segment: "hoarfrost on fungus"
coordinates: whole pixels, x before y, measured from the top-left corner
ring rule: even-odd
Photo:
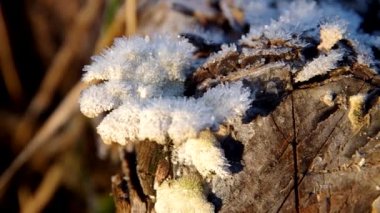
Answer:
[[[215,174],[220,177],[226,177],[231,173],[228,169],[229,165],[227,161],[224,156],[224,151],[220,147],[218,142],[214,135],[208,131],[203,131],[205,132],[201,132],[198,138],[190,138],[182,145],[177,149],[176,154],[179,162],[186,165],[193,165],[199,172],[203,177],[207,177],[213,174]]]
[[[198,138],[201,131],[218,128],[219,124],[230,121],[244,114],[251,102],[249,90],[244,88],[242,82],[221,84],[205,92],[201,98],[183,97],[185,79],[188,73],[194,47],[184,39],[167,36],[155,36],[143,39],[138,37],[129,39],[123,38],[116,40],[113,46],[100,55],[93,58],[93,63],[84,68],[85,73],[82,80],[91,85],[81,93],[80,106],[82,113],[91,118],[106,112],[108,113],[96,128],[98,132],[104,142],[108,144],[114,142],[125,145],[130,141],[138,142],[147,139],[164,145],[172,142],[175,150],[180,147],[191,147],[195,150],[183,149],[178,156],[180,159],[191,158],[190,164],[195,166],[202,175],[213,174],[224,176],[228,173],[227,166],[223,151],[219,147],[218,141],[209,136],[207,143],[197,143],[206,139]],[[201,164],[195,159],[194,150],[202,151],[204,159],[214,159],[208,168]],[[221,54],[227,51],[237,51],[234,45],[230,47],[224,47]],[[205,146],[195,147],[195,146],[205,144]],[[204,156],[208,154],[214,156]]]
[[[148,139],[164,145],[168,142],[167,138],[172,139],[174,145],[178,146],[189,138],[193,138],[197,137],[198,133],[204,129],[216,127],[223,122],[243,114],[248,107],[250,102],[249,97],[249,91],[243,88],[241,82],[223,85],[220,85],[207,91],[202,97],[197,99],[180,97],[172,97],[156,98],[145,101],[143,103],[135,102],[124,102],[123,105],[108,114],[99,125],[97,129],[99,134],[105,142],[116,142],[123,145],[127,143],[127,141],[142,140]]]
[[[158,213],[174,213],[178,212],[201,213],[214,213],[214,206],[207,201],[200,177],[194,175],[190,175],[181,177],[175,180],[168,180],[163,182],[157,189],[157,200],[155,204],[155,211]]]
[[[117,108],[125,102],[132,100],[147,99],[154,97],[177,96],[182,95],[183,91],[183,83],[188,73],[194,47],[184,39],[168,36],[156,36],[144,38],[136,37],[130,39],[122,38],[117,39],[111,48],[107,49],[101,54],[92,58],[92,64],[84,67],[85,72],[82,79],[85,82],[91,84],[98,81],[104,81],[101,83],[92,85],[83,92],[80,98],[80,109],[87,117],[95,117],[104,112]]]
[[[194,167],[204,179],[213,174],[226,180],[230,174],[229,165],[219,144],[213,134],[220,124],[234,122],[247,111],[254,98],[240,80],[252,74],[239,70],[229,79],[237,82],[215,85],[206,84],[206,88],[210,88],[198,98],[184,96],[185,81],[192,73],[193,69],[201,63],[206,68],[214,63],[228,58],[229,54],[261,59],[265,56],[281,56],[278,61],[262,60],[258,64],[264,65],[255,72],[263,72],[285,66],[289,66],[295,75],[294,82],[305,82],[317,76],[324,75],[336,68],[346,53],[339,40],[346,39],[355,53],[356,63],[370,67],[376,65],[371,47],[380,47],[380,38],[359,32],[361,19],[357,14],[331,2],[299,0],[295,1],[257,0],[239,0],[233,3],[243,11],[245,20],[250,26],[250,31],[232,44],[223,30],[213,29],[209,35],[200,28],[198,33],[212,42],[222,43],[220,52],[212,53],[207,59],[195,60],[193,54],[196,48],[185,39],[166,35],[158,35],[144,38],[138,37],[116,39],[112,46],[99,55],[92,58],[92,63],[84,68],[83,81],[90,86],[81,93],[80,102],[80,109],[83,114],[91,118],[106,114],[97,128],[99,134],[105,143],[115,142],[122,145],[147,139],[166,146],[170,149],[172,163]],[[156,212],[214,212],[214,208],[206,199],[201,178],[191,174],[171,180],[166,180],[157,187],[157,201],[155,206]],[[361,129],[368,118],[363,111],[364,95],[357,95],[350,98],[349,119],[354,129]],[[317,55],[307,56],[302,53],[293,56],[294,50],[301,50],[305,47],[316,48]],[[215,194],[223,199],[234,194],[220,190]],[[334,104],[330,96],[324,98],[326,104]],[[296,64],[290,61],[297,57]]]

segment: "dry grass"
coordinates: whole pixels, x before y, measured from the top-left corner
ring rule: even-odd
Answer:
[[[18,190],[18,201],[21,212],[41,212],[56,194],[59,187],[68,181],[61,181],[68,176],[67,171],[72,169],[72,164],[62,164],[63,156],[68,152],[76,152],[76,147],[81,145],[77,143],[84,139],[84,134],[87,127],[85,120],[79,112],[77,103],[80,92],[85,86],[81,82],[74,84],[57,106],[55,96],[62,91],[63,85],[68,84],[66,76],[71,75],[73,65],[82,64],[89,60],[89,56],[110,45],[115,37],[123,35],[126,28],[129,36],[136,32],[136,1],[128,1],[120,7],[114,16],[113,21],[101,35],[97,36],[100,31],[105,3],[105,0],[87,0],[73,20],[72,25],[59,49],[54,53],[37,92],[21,117],[16,123],[14,118],[9,125],[15,125],[12,139],[8,141],[10,147],[16,151],[22,149],[5,171],[0,175],[0,201],[11,190],[16,190],[9,187],[14,180],[15,176],[25,164],[42,173],[43,177],[36,190],[32,191],[27,180],[23,181]],[[19,102],[23,98],[22,85],[14,62],[6,28],[2,13],[0,13],[0,66],[8,94],[14,102]],[[54,107],[51,114],[45,120],[43,116],[50,111]],[[98,181],[99,177],[104,175],[95,174],[94,181]],[[105,184],[109,184],[109,174]],[[36,2],[43,4],[43,0]],[[90,205],[89,209],[96,207]],[[41,118],[46,121],[41,123]],[[87,193],[93,193],[90,189]],[[127,16],[124,11],[128,11]],[[85,195],[91,197],[94,195]]]
[[[36,191],[34,195],[30,196],[30,198],[24,202],[24,203],[21,207],[21,212],[24,213],[34,213],[41,212],[46,205],[52,197],[59,186],[59,185],[62,180],[64,172],[64,170],[63,166],[58,163],[56,163],[47,170],[45,174],[44,178]]]
[[[20,81],[13,58],[7,31],[3,13],[0,6],[0,63],[1,69],[6,88],[10,96],[15,103],[19,103],[21,100],[23,95],[21,82]]]
[[[126,22],[125,20],[126,26],[126,35],[129,36],[135,34],[137,30],[137,4],[136,0],[126,0],[125,8],[125,13]]]

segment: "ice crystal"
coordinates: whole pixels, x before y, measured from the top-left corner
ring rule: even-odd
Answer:
[[[108,113],[98,125],[97,130],[103,141],[108,144],[114,142],[124,145],[133,142],[148,140],[165,145],[170,142],[174,145],[172,149],[173,153],[178,153],[178,164],[193,165],[203,177],[213,174],[223,178],[229,174],[228,165],[218,142],[209,130],[218,128],[219,124],[231,121],[238,117],[243,115],[251,103],[249,90],[243,87],[242,81],[220,84],[208,90],[201,96],[197,98],[183,96],[184,83],[192,56],[193,47],[183,39],[160,36],[150,38],[118,39],[112,47],[99,56],[94,57],[93,63],[85,68],[84,81],[91,85],[83,91],[80,98],[80,109],[87,117],[95,117],[104,112]],[[179,210],[167,202],[164,194],[172,189],[178,183],[182,186],[182,180],[177,180],[174,184],[165,188],[165,184],[158,190],[157,194],[161,194],[157,206],[157,211]],[[204,194],[198,194],[191,198],[195,203],[203,205],[205,211],[212,211],[213,207],[201,199]],[[221,51],[213,57],[219,58],[236,50],[236,45],[223,46]],[[176,188],[171,194],[182,196],[193,196],[195,192],[188,193],[180,188]]]
[[[201,98],[196,99],[192,98],[176,97],[157,98],[151,99],[143,103],[126,102],[120,107],[109,113],[103,120],[98,127],[98,132],[104,141],[113,141],[121,144],[125,144],[130,140],[143,140],[148,139],[163,144],[168,142],[167,138],[172,139],[177,146],[189,138],[197,137],[198,133],[207,128],[211,128],[216,126],[223,122],[243,114],[248,107],[250,102],[249,97],[249,91],[243,88],[241,82],[225,85],[220,85],[207,91]]]
[[[357,58],[359,63],[370,66],[374,64],[372,51],[370,46],[380,46],[379,39],[375,37],[364,34],[358,31],[361,19],[357,14],[350,10],[332,2],[320,2],[301,0],[289,3],[276,1],[264,3],[260,1],[254,1],[249,4],[255,5],[262,9],[259,13],[272,14],[270,23],[266,20],[270,18],[263,18],[267,21],[260,21],[251,24],[250,32],[242,37],[239,43],[246,44],[252,44],[252,41],[264,38],[275,40],[281,40],[286,42],[292,46],[305,46],[306,44],[299,38],[301,35],[310,37],[322,41],[319,45],[319,49],[326,51],[330,50],[336,42],[344,38],[350,39],[358,54]],[[255,14],[256,7],[247,6],[243,8],[246,14]]]
[[[137,123],[140,121],[138,116],[141,110],[140,108],[141,106],[140,104],[133,102],[128,102],[114,110],[105,117],[102,121],[97,128],[97,130],[103,141],[108,144],[112,142],[116,142],[124,146],[129,140],[137,140],[139,131],[138,126],[129,124],[133,123]]]
[[[189,212],[210,213],[214,212],[214,206],[210,203],[207,200],[200,178],[191,175],[182,177],[176,180],[169,180],[162,183],[157,189],[157,200],[155,204],[155,211],[158,213],[166,213]]]
[[[269,24],[271,20],[277,18],[278,14],[278,10],[270,5],[275,3],[274,2],[273,0],[238,0],[236,3],[238,7],[247,12],[244,13],[245,17],[245,21],[251,25],[252,26],[258,26],[266,24]]]
[[[301,71],[296,74],[295,81],[297,82],[301,82],[306,81],[316,76],[325,74],[337,67],[337,62],[342,59],[343,55],[343,53],[339,51],[335,50],[332,51],[325,55],[321,55],[309,63],[305,65],[305,66]]]
[[[209,90],[205,93],[201,99],[207,107],[209,107],[213,110],[213,114],[215,119],[217,123],[221,123],[226,120],[235,118],[236,116],[240,116],[244,114],[244,112],[248,109],[249,105],[252,100],[249,99],[250,93],[247,89],[243,88],[241,81],[236,83],[228,84],[225,85],[221,84],[214,88]]]
[[[342,22],[339,22],[335,23],[327,23],[321,26],[320,29],[320,36],[321,42],[318,47],[320,49],[329,51],[336,43],[338,41],[342,39],[346,30],[346,23]]]
[[[374,56],[371,47],[365,44],[361,39],[357,38],[352,40],[352,43],[355,50],[358,54],[357,55],[357,60],[359,64],[370,66],[373,64],[374,64]]]
[[[111,83],[122,84],[128,87],[121,91],[116,88],[110,90],[101,86],[96,88],[100,94],[102,89],[104,93],[113,96],[113,99],[124,100],[140,98],[143,99],[154,97],[180,95],[183,93],[183,83],[188,73],[188,69],[192,58],[192,53],[195,48],[184,39],[168,36],[155,36],[151,37],[142,38],[136,37],[131,39],[121,38],[117,39],[111,48],[108,49],[98,56],[93,57],[93,63],[84,67],[83,81],[89,83],[99,81],[106,81]],[[82,95],[81,100],[81,107],[82,111],[93,111],[93,117],[102,112],[101,108],[97,108],[94,112],[89,105],[85,104],[88,92]],[[118,101],[113,100],[113,104],[112,109],[120,105],[115,103]],[[109,106],[102,111],[110,110]],[[122,94],[119,98],[119,93]]]
[[[266,55],[279,55],[289,53],[293,50],[290,48],[282,47],[284,48],[278,47],[279,48],[273,47],[275,48],[259,48],[255,49],[247,48],[243,48],[242,53],[246,56],[250,56],[261,55],[265,56]]]
[[[83,114],[91,118],[98,116],[100,113],[104,112],[109,111],[121,105],[122,101],[126,99],[132,89],[131,86],[119,81],[112,80],[99,85],[93,85],[88,88],[82,92],[80,102],[80,108]]]
[[[203,66],[206,66],[211,63],[215,63],[215,61],[219,60],[226,57],[227,56],[232,53],[233,53],[237,51],[237,48],[235,44],[233,44],[227,45],[225,44],[221,46],[221,50],[216,53],[209,56],[207,60],[204,64]]]
[[[190,138],[176,150],[176,154],[178,159],[178,162],[187,165],[193,165],[203,177],[206,177],[215,174],[220,177],[225,177],[229,175],[228,165],[227,161],[224,156],[224,151],[220,147],[219,143],[210,131],[201,132],[198,138]]]

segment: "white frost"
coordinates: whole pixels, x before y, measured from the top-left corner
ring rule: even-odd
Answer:
[[[161,144],[167,143],[170,137],[175,145],[179,145],[189,138],[195,138],[202,130],[220,125],[220,123],[231,120],[237,116],[241,115],[246,111],[249,106],[250,102],[248,98],[250,94],[248,90],[244,89],[241,82],[231,84],[219,85],[207,91],[203,97],[196,99],[192,98],[178,97],[153,98],[142,103],[132,102],[125,102],[118,108],[109,113],[103,120],[98,127],[98,132],[104,141],[113,141],[123,145],[129,140],[143,140],[148,139]]]
[[[179,163],[187,165],[193,165],[203,177],[207,177],[214,174],[219,177],[223,178],[227,177],[230,173],[228,167],[230,166],[224,156],[224,151],[220,147],[219,143],[210,131],[204,131],[200,133],[199,138],[189,138],[186,142],[176,149],[176,157]]]
[[[115,109],[125,102],[136,101],[140,99],[146,99],[154,97],[169,96],[177,96],[182,95],[184,87],[183,83],[186,77],[191,60],[194,47],[185,40],[170,36],[155,36],[151,38],[147,37],[145,39],[137,37],[129,39],[123,38],[116,39],[112,47],[106,50],[101,54],[92,58],[93,60],[92,64],[85,66],[82,80],[87,83],[92,84],[103,80],[103,82],[91,86],[83,91],[80,97],[80,110],[87,116],[92,118],[97,116],[101,113]]]
[[[335,50],[329,52],[329,53],[325,55],[321,55],[312,61],[305,65],[305,67],[299,72],[297,74],[295,78],[295,82],[301,82],[306,81],[316,76],[325,74],[337,67],[337,62],[342,59],[343,55],[343,53],[339,51]]]
[[[337,42],[343,38],[346,31],[346,24],[343,22],[335,22],[331,23],[323,24],[320,28],[320,38],[321,42],[318,47],[318,49],[329,51],[336,43]]]
[[[157,189],[156,194],[157,200],[155,204],[155,211],[158,213],[175,213],[179,212],[194,213],[214,213],[214,206],[210,203],[207,200],[200,178],[193,176],[185,176],[175,180],[169,180],[162,183]]]

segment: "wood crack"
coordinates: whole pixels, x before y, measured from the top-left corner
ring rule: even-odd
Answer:
[[[322,144],[319,148],[316,153],[313,157],[312,159],[315,159],[318,155],[322,149],[326,144],[327,142],[330,138],[338,125],[344,116],[344,113],[342,113],[342,114],[338,120],[335,124],[333,128]],[[312,164],[312,160],[311,162],[308,166],[306,171],[305,172],[302,176],[299,183],[298,184],[300,185],[306,176],[309,172],[310,168]]]
[[[293,176],[294,184],[293,189],[295,196],[295,209],[297,213],[301,212],[300,211],[299,207],[298,178],[298,170],[297,157],[298,159],[297,152],[297,146],[296,127],[295,115],[294,98],[293,93],[290,94],[291,98],[291,100],[292,106],[291,104],[292,116],[292,122],[293,136],[291,141],[293,156],[293,170],[294,168]],[[280,212],[285,203],[291,194],[292,190],[290,190],[288,194],[285,197],[285,198],[276,212]]]
[[[299,207],[299,202],[298,183],[298,168],[297,144],[296,125],[295,116],[294,97],[292,92],[291,96],[292,108],[292,114],[293,130],[293,134],[292,147],[293,153],[294,171],[294,188],[295,200],[295,204],[296,212],[298,213],[300,212]]]

